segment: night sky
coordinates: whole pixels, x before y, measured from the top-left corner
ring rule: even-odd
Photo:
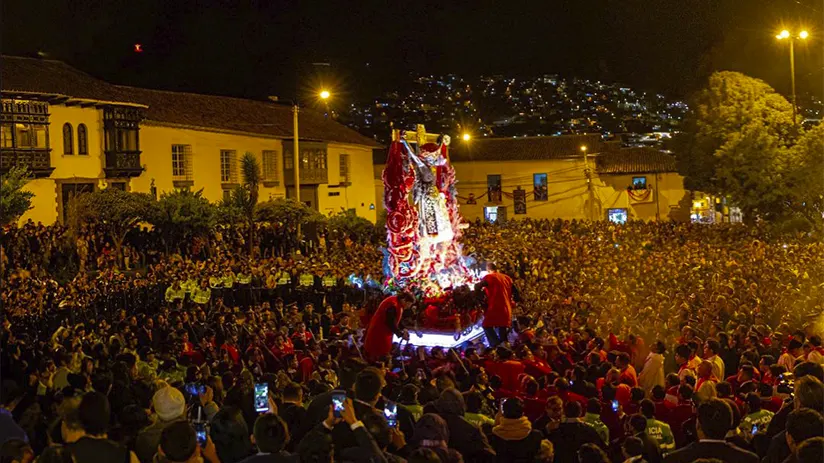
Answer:
[[[763,79],[781,91],[789,91],[788,50],[773,37],[781,25],[805,24],[815,39],[796,48],[798,92],[824,93],[824,0],[553,0],[395,1],[351,0],[332,2],[313,0],[243,2],[172,0],[3,0],[2,5],[2,53],[34,56],[39,51],[111,82],[157,88],[260,98],[270,94],[291,99],[296,93],[303,98],[320,85],[331,87],[341,101],[375,96],[388,89],[409,72],[434,73],[533,75],[548,73],[606,80],[683,98],[696,89],[713,69],[738,70]],[[143,53],[134,53],[133,44],[142,43]],[[331,67],[312,66],[316,62],[329,62]]]

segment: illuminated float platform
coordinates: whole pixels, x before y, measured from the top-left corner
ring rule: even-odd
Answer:
[[[473,342],[481,338],[485,335],[481,322],[478,323],[460,332],[457,338],[454,333],[450,333],[442,330],[429,330],[423,329],[416,332],[410,331],[408,344],[417,347],[442,347],[446,349],[455,348],[468,342]],[[406,343],[400,338],[394,335],[393,343]]]

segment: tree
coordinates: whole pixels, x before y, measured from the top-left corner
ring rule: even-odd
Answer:
[[[76,197],[76,201],[72,213],[76,215],[75,219],[80,223],[95,223],[101,226],[115,246],[116,260],[118,266],[122,260],[122,245],[127,233],[135,227],[139,222],[149,219],[151,215],[153,199],[148,193],[131,193],[113,188],[108,188],[90,193],[84,193]]]
[[[365,218],[357,216],[353,210],[346,210],[331,216],[328,220],[328,229],[335,231],[342,236],[348,237],[354,241],[365,243],[369,243],[375,241],[375,225]]]
[[[16,166],[10,169],[6,174],[2,176],[2,182],[0,182],[0,226],[15,222],[27,211],[32,208],[32,198],[35,196],[33,192],[24,190],[25,185],[28,183],[30,176],[28,169]]]
[[[791,105],[765,82],[734,72],[715,72],[710,78],[708,86],[697,94],[684,125],[684,132],[673,141],[679,171],[684,177],[685,188],[729,197],[733,204],[741,208],[746,220],[753,220],[757,217],[770,219],[781,215],[788,192],[783,177],[784,170],[788,165],[791,147],[797,134],[793,126]]]
[[[190,242],[193,238],[207,236],[216,222],[216,207],[206,199],[202,197],[202,189],[196,192],[186,190],[163,193],[158,201],[154,204],[149,221],[163,237],[167,252],[172,248],[182,251],[182,244]]]
[[[246,152],[241,160],[241,172],[243,181],[241,185],[233,190],[228,201],[223,201],[222,205],[222,209],[241,214],[249,229],[248,243],[250,256],[254,254],[255,231],[254,221],[259,192],[259,188],[261,177],[261,169],[260,164],[256,156],[252,153]]]
[[[785,170],[789,193],[788,205],[791,211],[807,220],[810,224],[820,230],[824,224],[824,181],[822,174],[824,170],[824,123],[820,123],[803,134],[796,145],[791,149],[789,164]]]
[[[256,213],[256,220],[260,222],[265,222],[290,226],[305,225],[311,223],[322,223],[326,218],[318,212],[302,203],[281,198],[267,201],[259,204]]]

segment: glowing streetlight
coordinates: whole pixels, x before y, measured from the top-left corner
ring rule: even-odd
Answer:
[[[331,95],[329,91],[327,90],[323,90],[319,92],[319,96],[322,100],[326,100],[330,98]]]
[[[587,149],[587,146],[586,145],[582,145],[581,144],[580,149],[583,153],[586,153]]]
[[[467,142],[470,141],[471,137],[472,136],[468,133],[463,133],[462,137],[463,141]]]
[[[806,40],[809,36],[809,32],[805,30],[800,31],[797,36],[792,34],[789,30],[785,29],[775,36],[779,40],[788,40],[790,45],[789,49],[790,53],[791,86],[792,94],[793,124],[797,125],[796,112],[797,114],[796,101],[795,76],[794,49],[794,44],[796,39]]]

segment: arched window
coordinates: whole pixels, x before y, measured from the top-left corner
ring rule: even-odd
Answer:
[[[65,123],[63,127],[63,140],[64,154],[70,155],[73,154],[73,130],[71,124]]]
[[[88,155],[87,133],[87,129],[85,124],[79,124],[77,129],[78,147],[78,155]]]

